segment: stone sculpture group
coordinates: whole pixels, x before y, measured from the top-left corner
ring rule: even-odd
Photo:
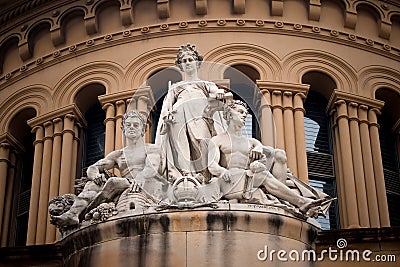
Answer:
[[[239,100],[233,100],[232,94],[219,88],[215,83],[199,79],[198,72],[203,58],[199,55],[195,46],[189,44],[180,47],[175,64],[183,71],[184,80],[171,85],[164,100],[158,125],[155,144],[145,143],[143,138],[146,127],[146,119],[139,111],[128,108],[122,119],[122,130],[127,144],[124,148],[112,152],[87,169],[87,180],[79,195],[68,194],[52,199],[49,204],[51,223],[56,225],[63,235],[82,226],[105,221],[118,216],[127,216],[169,209],[192,209],[203,206],[218,207],[217,203],[247,203],[278,207],[301,219],[325,215],[333,199],[329,196],[294,177],[287,167],[285,151],[266,146],[256,139],[243,136],[242,131],[248,112],[247,104]],[[115,177],[107,170],[118,169],[122,177]],[[217,111],[224,114],[221,122],[212,114]],[[223,132],[217,130],[218,125],[227,125]]]

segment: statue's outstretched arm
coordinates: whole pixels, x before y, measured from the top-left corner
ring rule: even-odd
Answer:
[[[94,164],[88,167],[87,171],[87,175],[89,179],[95,181],[97,184],[96,179],[102,178],[103,179],[104,178],[102,174],[104,171],[113,168],[117,166],[116,161],[118,157],[123,152],[119,151],[113,151],[105,157],[105,158],[98,161]]]
[[[219,99],[221,99],[219,100],[223,99],[225,94],[224,89],[222,89],[218,88],[215,84],[210,84],[209,89],[209,97]]]

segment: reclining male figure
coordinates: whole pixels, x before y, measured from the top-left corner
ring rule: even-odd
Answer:
[[[79,216],[89,207],[94,208],[103,202],[107,202],[114,201],[122,192],[131,187],[132,192],[140,192],[139,184],[141,187],[147,181],[157,176],[157,172],[160,161],[160,150],[153,144],[145,144],[143,138],[146,127],[146,120],[137,110],[131,110],[124,114],[122,121],[122,130],[126,140],[126,146],[119,150],[114,151],[88,168],[87,173],[89,180],[85,185],[83,190],[77,197],[70,210],[59,216],[52,216],[51,220],[61,227],[72,226],[79,224]],[[123,178],[116,177],[106,178],[104,171],[113,168],[117,168]]]

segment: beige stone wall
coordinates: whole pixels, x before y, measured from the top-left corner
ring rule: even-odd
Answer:
[[[258,71],[260,79],[257,83],[264,95],[262,107],[271,106],[276,126],[276,139],[272,143],[267,116],[262,120],[262,141],[267,144],[273,144],[287,151],[289,168],[304,181],[308,180],[304,139],[303,104],[310,86],[302,84],[302,77],[313,70],[328,75],[336,84],[336,92],[327,94],[330,104],[327,110],[332,120],[340,212],[342,228],[375,227],[389,226],[389,221],[376,116],[384,103],[375,99],[375,92],[380,88],[388,88],[400,93],[400,6],[396,1],[352,0],[348,1],[256,0],[220,0],[112,1],[89,0],[85,1],[43,1],[41,5],[28,0],[17,9],[7,8],[0,12],[0,138],[0,228],[2,232],[2,246],[6,242],[4,237],[9,228],[2,218],[9,216],[2,207],[9,207],[9,195],[12,190],[5,190],[14,176],[13,171],[16,152],[22,151],[20,141],[11,134],[10,126],[17,115],[29,109],[36,112],[28,123],[36,138],[32,178],[31,203],[27,244],[53,243],[56,238],[55,228],[48,224],[46,203],[51,197],[71,191],[79,165],[81,134],[86,124],[75,97],[83,88],[89,99],[91,86],[100,85],[106,93],[98,97],[106,113],[106,153],[122,146],[119,121],[132,95],[138,92],[135,104],[144,112],[154,101],[153,97],[143,85],[147,78],[156,71],[173,65],[178,45],[194,42],[207,60],[229,65],[246,64]]]

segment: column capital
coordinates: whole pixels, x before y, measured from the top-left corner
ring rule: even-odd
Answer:
[[[64,121],[67,120],[74,121],[76,118],[76,116],[72,114],[68,114],[64,115]]]
[[[289,91],[285,91],[284,90],[283,95],[287,97],[292,97],[293,95],[293,93]]]
[[[383,101],[378,100],[362,96],[347,92],[336,90],[334,90],[328,103],[327,108],[327,113],[329,113],[328,111],[333,108],[338,100],[342,100],[346,102],[346,103],[350,103],[353,102],[359,105],[364,105],[370,108],[376,108],[380,109],[383,107],[384,103]]]
[[[337,121],[343,118],[349,119],[348,118],[348,112],[347,105],[346,101],[342,100],[339,100],[334,103],[336,107],[337,115],[336,119]]]
[[[271,92],[275,90],[282,91],[288,91],[294,93],[292,94],[301,93],[307,95],[310,85],[306,84],[294,83],[281,82],[262,80],[257,80],[256,83],[257,85],[260,89],[263,94],[266,90]]]
[[[119,100],[115,102],[116,106],[118,107],[125,106],[125,101],[123,100]]]
[[[61,131],[62,133],[63,125],[63,120],[60,118],[56,118],[54,119],[53,120],[54,129],[53,134],[53,138],[57,136],[61,136],[62,135]]]
[[[380,115],[381,113],[379,109],[373,108],[368,111],[368,119],[370,123],[370,126],[375,126],[379,128],[380,127],[377,120],[377,115]]]
[[[293,93],[289,91],[284,91],[283,94],[283,109],[286,110],[293,110]]]
[[[359,105],[358,110],[358,115],[360,123],[364,123],[368,124],[369,123],[368,118],[368,107],[364,105]]]
[[[70,114],[76,116],[75,120],[79,121],[83,124],[86,125],[86,121],[85,121],[84,117],[77,106],[74,104],[72,104],[67,106],[57,109],[53,111],[28,120],[28,125],[32,127],[32,128],[38,125],[43,125],[46,121],[51,121],[58,118],[64,118],[66,114]]]
[[[115,106],[113,105],[115,104],[113,104],[109,102],[108,103],[104,103],[102,106],[102,109],[106,111],[110,108]]]
[[[354,102],[350,102],[348,105],[348,108],[349,120],[353,120],[358,121],[358,106],[359,106],[358,104]]]
[[[25,152],[25,148],[24,147],[13,135],[8,132],[7,132],[0,135],[0,143],[7,143],[11,145],[12,149],[16,151],[16,153],[21,153]]]
[[[1,142],[0,145],[0,149],[2,149],[9,150],[11,146],[11,144],[7,142]]]
[[[266,96],[262,95],[260,97],[260,109],[266,108],[271,106],[270,105],[270,104],[268,100],[269,96],[268,97],[268,99]],[[267,90],[268,94],[269,95],[269,93]]]
[[[277,90],[272,91],[271,103],[272,102],[271,106],[273,109],[280,108],[278,109],[283,109],[282,103],[282,99],[281,94],[282,96],[282,91],[278,90]]]
[[[273,90],[272,93],[272,95],[279,96],[277,95],[282,95],[282,91],[278,90]]]
[[[306,95],[303,93],[297,93],[294,95],[293,102],[294,110],[297,111],[302,111],[304,113],[306,112],[304,108],[304,100],[306,99]]]
[[[36,133],[41,130],[43,130],[43,127],[40,125],[39,125],[32,127],[31,132],[32,133]]]
[[[55,124],[59,123],[63,121],[62,119],[58,117],[58,118],[53,119],[53,124]]]
[[[129,107],[135,107],[136,110],[136,100],[132,98],[130,98],[126,100],[126,105]]]

